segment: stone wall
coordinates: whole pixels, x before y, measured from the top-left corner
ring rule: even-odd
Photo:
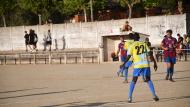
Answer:
[[[119,34],[120,29],[127,19],[123,19],[121,20],[113,20],[96,22],[80,23],[74,23],[58,24],[44,25],[38,26],[40,25],[32,26],[18,26],[12,27],[0,28],[0,51],[9,50],[25,50],[25,46],[24,33],[25,30],[29,31],[29,29],[34,29],[38,36],[39,40],[37,45],[39,49],[43,49],[43,38],[49,28],[51,30],[53,39],[53,50],[55,47],[55,40],[57,41],[58,49],[62,49],[63,47],[63,37],[65,40],[66,44],[66,48],[98,48],[99,44],[101,44],[102,40],[102,36],[107,35],[114,35]],[[158,16],[154,16],[142,18],[136,18],[128,20],[130,24],[133,28],[133,31],[139,32],[150,35],[150,41],[151,41],[153,45],[159,45],[167,29],[172,29],[173,31],[173,36],[174,34],[175,38],[177,33],[184,34],[188,32],[186,31],[190,32],[188,23],[190,23],[189,19],[189,15],[184,14],[182,15]]]

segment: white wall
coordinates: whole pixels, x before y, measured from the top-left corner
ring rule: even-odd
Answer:
[[[106,35],[112,34],[112,35],[121,33],[119,31],[119,30],[125,22],[128,19],[123,19],[121,20],[114,20],[106,21],[82,23],[77,23],[59,24],[35,26],[19,26],[3,28],[4,27],[0,28],[0,50],[24,50],[25,48],[24,32],[25,30],[29,31],[29,29],[34,29],[35,31],[38,35],[39,40],[37,45],[39,49],[43,49],[43,37],[46,32],[47,34],[47,30],[50,29],[52,33],[53,41],[53,49],[54,47],[54,40],[57,39],[58,43],[58,49],[62,49],[62,39],[64,35],[66,42],[66,48],[97,48],[101,41],[101,36]],[[186,26],[186,14],[182,15],[158,16],[155,16],[143,18],[136,18],[128,20],[130,24],[133,27],[133,31],[135,31],[150,35],[150,41],[151,41],[153,45],[159,45],[167,29],[172,29],[175,38],[177,33],[183,34],[187,33]]]

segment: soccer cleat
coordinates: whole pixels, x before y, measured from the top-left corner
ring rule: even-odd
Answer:
[[[152,99],[155,101],[159,101],[159,100],[158,96],[156,96]]]
[[[169,75],[167,74],[165,79],[168,80],[169,79]]]
[[[128,103],[132,103],[132,98],[128,98]]]

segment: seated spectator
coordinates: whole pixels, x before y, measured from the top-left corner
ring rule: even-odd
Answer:
[[[121,30],[123,32],[128,31],[132,31],[132,27],[130,26],[128,21],[126,21],[125,24]]]

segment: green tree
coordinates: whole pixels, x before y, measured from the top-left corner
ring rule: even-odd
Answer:
[[[147,9],[157,7],[161,7],[164,13],[169,14],[170,14],[175,10],[177,3],[176,1],[177,1],[177,0],[146,0],[144,1],[144,5],[145,9]],[[180,1],[182,0],[178,0],[178,1]]]
[[[46,22],[49,18],[52,12],[56,10],[60,10],[58,11],[62,12],[63,0],[37,0],[39,1],[33,0],[19,0],[19,4],[21,8],[27,11],[30,11],[36,14],[37,15],[41,15],[43,23],[44,22]]]
[[[132,10],[134,5],[141,2],[141,0],[120,0],[120,2],[121,6],[126,7],[127,6],[129,10],[129,15],[128,15],[130,19],[132,16]]]
[[[77,14],[81,12],[82,10],[85,18],[85,22],[87,22],[87,10],[89,10],[89,0],[64,0],[64,12],[69,15],[72,15],[73,13]]]
[[[6,16],[7,16],[11,19],[13,18],[11,17],[13,13],[13,11],[14,13],[17,7],[18,7],[17,2],[17,0],[0,0],[0,14],[2,18],[4,27],[8,26],[7,25]]]

